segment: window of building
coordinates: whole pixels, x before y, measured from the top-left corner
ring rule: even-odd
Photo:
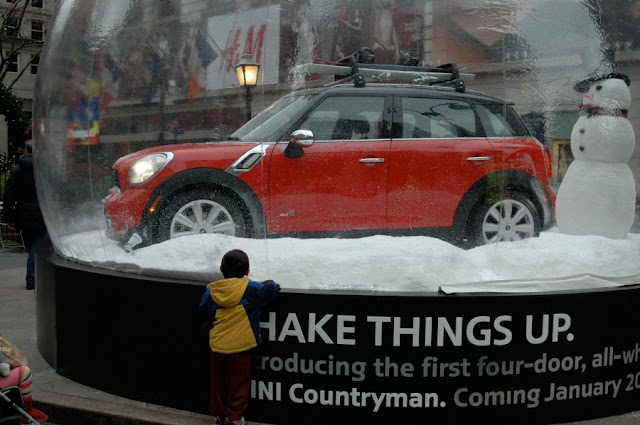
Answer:
[[[6,20],[5,25],[5,29],[6,35],[10,37],[14,37],[17,36],[18,32],[18,19],[13,17],[8,17]]]
[[[40,55],[38,54],[34,55],[32,55],[31,68],[31,73],[32,75],[36,75],[38,72],[39,63],[40,59]]]
[[[31,26],[31,39],[34,40],[38,41],[42,41],[44,37],[44,26],[43,22],[32,21]]]
[[[42,0],[31,0],[31,6],[37,8],[43,8],[43,5],[44,1]],[[20,0],[6,0],[7,3],[16,3]]]
[[[19,62],[17,53],[11,54],[8,51],[4,53],[7,58],[8,67],[8,72],[12,72],[17,73],[19,68]]]

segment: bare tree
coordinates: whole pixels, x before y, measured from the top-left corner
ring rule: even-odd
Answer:
[[[40,28],[32,23],[31,31],[28,36],[24,36],[26,31],[21,31],[23,25],[28,21],[25,17],[27,10],[30,6],[40,8],[44,7],[43,0],[5,0],[0,2],[0,113],[8,124],[8,139],[18,140],[30,125],[30,119],[23,106],[22,101],[13,94],[12,89],[14,85],[42,52],[44,31],[43,23]],[[29,59],[21,64],[18,59],[23,51],[31,54]]]
[[[29,5],[37,5],[42,6],[42,0],[9,0],[3,2],[0,8],[0,18],[1,22],[0,31],[0,81],[4,84],[7,89],[11,90],[16,81],[20,78],[42,51],[43,41],[43,37],[37,38],[33,38],[31,35],[27,37],[21,29],[25,21],[25,14]],[[5,83],[8,73],[15,70],[16,59],[20,52],[28,49],[32,54],[30,60],[22,64],[16,75],[12,80]]]

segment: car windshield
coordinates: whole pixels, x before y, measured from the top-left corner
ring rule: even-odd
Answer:
[[[231,139],[246,141],[265,140],[270,140],[276,131],[280,130],[288,121],[297,115],[300,110],[305,109],[308,103],[316,94],[306,94],[294,93],[283,97],[266,108],[231,135]]]

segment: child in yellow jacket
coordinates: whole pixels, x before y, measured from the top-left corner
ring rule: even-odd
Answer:
[[[211,411],[216,424],[241,425],[245,423],[243,416],[248,404],[252,358],[250,350],[260,344],[260,308],[274,300],[281,287],[271,280],[260,283],[251,281],[245,277],[249,272],[249,258],[242,250],[231,250],[224,255],[220,267],[224,279],[209,283],[198,310],[199,316],[213,324],[209,334],[209,343],[211,350],[210,372],[211,376]]]

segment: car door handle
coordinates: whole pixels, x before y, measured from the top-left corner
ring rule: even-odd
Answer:
[[[384,163],[384,158],[363,158],[359,159],[360,164],[361,163]]]
[[[467,161],[482,162],[491,160],[491,157],[489,156],[475,156],[473,157],[467,157]]]

